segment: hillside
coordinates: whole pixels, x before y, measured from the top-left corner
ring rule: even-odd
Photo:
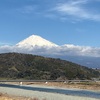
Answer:
[[[59,59],[49,58],[44,57],[40,56],[33,55],[29,54],[13,53],[3,53],[5,54],[0,54],[0,78],[13,79],[42,79],[53,80],[60,79],[58,80],[63,79],[91,79],[93,77],[99,77],[100,75],[100,73],[99,72],[89,68],[82,66],[79,65],[71,62]]]

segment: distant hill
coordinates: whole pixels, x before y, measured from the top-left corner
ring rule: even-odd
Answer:
[[[68,56],[64,55],[66,56],[57,56],[57,58],[59,58],[73,62],[78,64],[92,68],[96,68],[100,69],[100,57],[95,57],[81,56],[70,56],[66,55]]]
[[[34,55],[29,54],[13,53],[2,53],[4,54],[0,54],[0,78],[13,79],[32,79],[39,80],[37,79],[44,80],[42,79],[50,80],[54,80],[71,79],[90,79],[95,77],[99,77],[100,75],[99,71],[94,70],[90,68],[79,65],[71,62],[59,59],[50,58]]]

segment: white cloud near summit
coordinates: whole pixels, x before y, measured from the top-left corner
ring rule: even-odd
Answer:
[[[38,46],[26,48],[20,47],[20,48],[16,46],[10,46],[6,45],[4,46],[0,46],[0,53],[17,52],[22,53],[26,53],[38,55],[46,55],[61,56],[68,56],[66,55],[73,56],[81,56],[96,57],[100,57],[100,48],[94,48],[86,46],[78,46],[67,44],[65,45],[59,46],[50,48],[43,46],[45,47],[40,47]]]

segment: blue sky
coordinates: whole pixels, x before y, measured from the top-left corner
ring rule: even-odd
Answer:
[[[39,35],[46,39],[51,41],[59,45],[68,44],[72,44],[76,45],[85,46],[100,47],[100,0],[0,0],[0,45],[4,45],[6,44],[10,45],[14,45],[20,41],[24,39],[33,34]]]

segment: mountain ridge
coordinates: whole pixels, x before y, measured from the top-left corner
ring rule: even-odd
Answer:
[[[0,78],[13,79],[37,79],[55,80],[72,79],[90,79],[95,77],[99,77],[100,75],[100,73],[99,72],[87,67],[76,64],[68,61],[62,60],[58,58],[58,59],[51,58],[40,56],[28,54],[16,53],[2,53],[4,54],[0,54]]]

